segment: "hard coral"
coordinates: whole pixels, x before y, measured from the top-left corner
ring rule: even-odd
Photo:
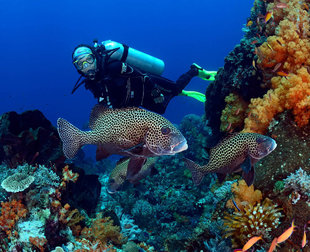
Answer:
[[[237,212],[224,216],[224,229],[226,233],[225,238],[232,236],[233,247],[243,246],[251,237],[256,236],[261,236],[266,239],[270,238],[268,234],[280,224],[280,219],[282,215],[279,208],[266,198],[263,202],[255,205],[249,204],[244,207],[243,211]]]
[[[7,177],[6,179],[2,181],[1,186],[2,188],[8,192],[12,192],[16,193],[17,192],[21,192],[25,190],[31,185],[35,178],[33,176],[26,174],[16,173],[12,175]]]

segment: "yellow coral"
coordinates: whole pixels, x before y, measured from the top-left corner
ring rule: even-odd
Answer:
[[[242,129],[244,119],[246,116],[246,112],[248,104],[248,103],[243,100],[239,95],[232,93],[230,93],[225,99],[226,104],[227,104],[225,108],[222,112],[221,119],[221,125],[220,127],[221,131],[232,131],[236,129]]]
[[[256,205],[249,204],[245,206],[243,211],[237,212],[224,216],[224,222],[225,238],[232,237],[233,247],[239,247],[245,244],[251,237],[256,236],[260,236],[263,238],[269,238],[269,232],[276,228],[280,223],[279,219],[283,216],[280,212],[281,209],[274,205],[270,200],[266,198],[263,202]]]
[[[260,190],[254,190],[254,186],[253,185],[249,186],[248,187],[245,181],[246,180],[241,180],[237,182],[232,184],[231,189],[234,195],[234,199],[237,205],[241,211],[249,204],[254,205],[259,202],[260,202],[262,198],[262,194]],[[231,199],[226,203],[226,207],[231,208],[235,208],[233,209],[237,210],[234,205]]]
[[[121,233],[120,235],[120,227],[113,225],[113,220],[109,217],[102,218],[102,214],[97,214],[95,221],[94,219],[90,228],[85,227],[81,232],[82,237],[94,242],[99,240],[101,243],[106,244],[109,242],[113,242],[115,244],[121,244],[125,241]]]

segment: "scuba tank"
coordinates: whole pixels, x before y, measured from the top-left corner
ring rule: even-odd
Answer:
[[[103,46],[105,51],[110,52],[108,62],[115,60],[118,60],[124,62],[145,72],[150,73],[156,75],[161,75],[164,70],[164,62],[161,60],[148,54],[142,52],[117,42],[108,40],[102,42],[98,45],[97,41],[94,41],[94,47]]]

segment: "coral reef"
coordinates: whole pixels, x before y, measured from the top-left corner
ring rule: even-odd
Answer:
[[[310,145],[310,141],[309,137],[310,131],[310,125],[301,128],[296,125],[293,120],[293,116],[290,112],[286,111],[275,117],[271,126],[270,126],[267,134],[273,137],[277,143],[277,147],[272,154],[266,157],[256,165],[256,177],[254,185],[259,189],[263,191],[272,191],[276,181],[285,179],[290,173],[293,173],[301,167],[307,172],[310,172],[309,168],[310,166],[310,155],[309,151]]]
[[[17,114],[16,112],[9,112],[1,115],[0,120],[0,164],[4,161],[8,163],[10,166],[15,167],[20,164],[26,163],[33,164],[35,163],[49,165],[51,162],[57,165],[62,165],[65,159],[62,152],[61,142],[56,129],[44,116],[39,110],[34,110],[32,111],[27,111],[21,114]]]

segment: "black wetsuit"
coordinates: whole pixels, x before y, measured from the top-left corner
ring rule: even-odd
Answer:
[[[86,79],[85,82],[85,88],[90,90],[99,103],[111,108],[133,107],[142,107],[160,114],[164,113],[169,102],[173,97],[181,93],[182,91],[192,78],[198,74],[198,70],[194,68],[179,77],[179,79],[175,82],[159,76],[145,73],[127,64],[120,61],[115,61],[105,64],[105,67],[100,67],[94,80]]]

